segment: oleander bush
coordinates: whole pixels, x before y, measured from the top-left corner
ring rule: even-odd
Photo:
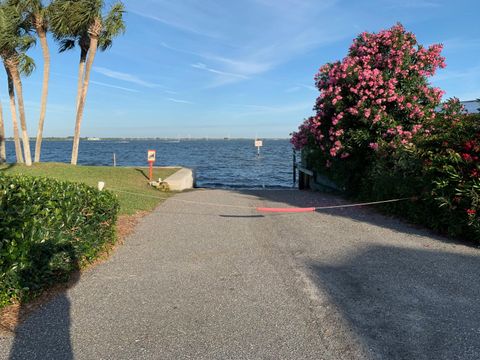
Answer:
[[[115,195],[107,191],[101,191],[83,184],[57,181],[52,179],[21,176],[4,176],[0,175],[0,307],[15,301],[28,300],[49,285],[68,280],[70,274],[81,267],[86,262],[92,261],[107,245],[115,242],[115,226],[119,205]]]
[[[419,197],[415,202],[401,202],[385,206],[385,208],[414,222],[424,224],[431,228],[453,236],[480,241],[480,116],[459,115],[454,122],[445,117],[439,116],[431,133],[421,133],[414,137],[410,146],[399,147],[395,153],[387,157],[379,156],[372,164],[369,172],[361,186],[360,195],[365,198],[381,200],[396,197]]]
[[[441,45],[432,45],[427,48],[418,43],[414,34],[405,30],[402,25],[398,24],[378,33],[362,33],[354,41],[346,57],[341,61],[322,66],[315,77],[316,85],[320,92],[315,105],[316,115],[307,119],[292,136],[291,142],[296,149],[301,149],[304,161],[311,167],[332,180],[349,195],[357,198],[381,200],[402,197],[415,197],[418,201],[397,203],[384,207],[411,220],[453,235],[480,240],[479,217],[479,117],[464,114],[458,99],[452,99],[441,105],[443,91],[430,85],[428,78],[435,74],[436,70],[445,66]]]

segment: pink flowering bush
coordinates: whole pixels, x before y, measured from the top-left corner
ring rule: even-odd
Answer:
[[[444,136],[458,136],[455,144],[465,147],[465,152],[459,154],[465,164],[459,165],[463,170],[466,163],[475,164],[475,155],[467,152],[467,148],[475,149],[476,143],[470,143],[469,135],[459,130],[472,126],[458,106],[458,101],[449,101],[439,113],[443,90],[430,86],[428,79],[440,68],[445,67],[445,60],[441,55],[442,45],[423,46],[417,42],[414,34],[405,30],[402,25],[398,24],[378,33],[362,33],[353,42],[346,57],[341,61],[322,66],[315,78],[316,85],[320,92],[315,104],[316,115],[305,120],[290,139],[295,149],[301,150],[305,163],[334,181],[349,194],[366,198],[381,198],[387,196],[419,196],[428,203],[428,207],[447,208],[436,190],[417,177],[419,173],[427,176],[431,181],[441,183],[446,173],[427,170],[425,163],[427,154],[436,154],[435,168],[446,162],[445,151],[441,152],[434,140]],[[470,202],[471,206],[462,213],[463,224],[473,227],[478,219],[478,203],[465,199],[465,206]],[[411,218],[420,219],[422,211],[428,211],[417,204]],[[427,221],[422,217],[421,222],[432,225],[435,220]],[[462,180],[466,185],[470,190],[470,183]],[[449,231],[454,234],[462,231]],[[465,195],[469,200],[473,197]],[[397,177],[393,180],[392,173]]]
[[[316,153],[311,158],[317,167],[334,168],[332,173],[342,172],[337,180],[343,182],[346,189],[355,190],[351,187],[358,182],[357,176],[350,171],[361,166],[378,151],[383,148],[395,149],[399,145],[407,145],[415,133],[422,129],[424,120],[435,118],[435,109],[440,103],[443,93],[440,89],[429,86],[427,77],[433,75],[438,68],[445,66],[444,59],[440,54],[442,49],[442,45],[433,45],[427,48],[419,45],[414,35],[404,29],[402,25],[398,24],[390,29],[376,33],[363,33],[356,38],[350,48],[347,56],[341,61],[324,65],[315,77],[316,85],[320,92],[315,107],[317,113],[315,117],[308,118],[292,136],[292,143],[296,149],[303,149],[307,147]],[[341,171],[347,165],[346,171]]]

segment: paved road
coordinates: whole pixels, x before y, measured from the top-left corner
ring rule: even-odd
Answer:
[[[365,209],[347,209],[306,214],[261,216],[249,207],[259,205],[301,206],[342,203],[340,199],[331,196],[294,191],[239,192],[216,190],[199,190],[179,195],[169,200],[142,221],[137,230],[115,253],[109,261],[84,274],[77,285],[41,308],[22,325],[14,336],[0,338],[0,358],[25,359],[480,359],[480,249],[450,242]],[[232,204],[240,207],[219,207],[194,203]]]

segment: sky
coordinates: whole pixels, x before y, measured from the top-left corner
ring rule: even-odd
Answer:
[[[444,89],[447,97],[457,96],[462,100],[480,99],[480,2],[476,0],[368,0],[362,1],[316,0],[125,0],[127,32],[115,40],[112,48],[96,56],[91,77],[81,135],[101,137],[260,137],[286,138],[307,117],[313,114],[312,108],[318,93],[314,86],[313,77],[322,64],[342,59],[356,35],[364,31],[376,32],[400,22],[410,31],[414,32],[421,44],[443,43],[447,66],[431,79],[431,83]],[[75,115],[75,101],[79,53],[78,49],[59,54],[57,45],[50,37],[49,44],[52,55],[51,81],[44,134],[48,136],[69,136],[73,134]],[[29,135],[34,138],[38,121],[42,74],[42,61],[40,43],[28,53],[36,60],[37,70],[23,81]],[[3,70],[0,74],[0,94],[8,137],[12,135],[6,80]]]

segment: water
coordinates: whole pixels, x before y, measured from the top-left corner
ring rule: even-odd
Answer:
[[[155,166],[174,166],[179,165],[194,169],[196,173],[197,187],[243,188],[283,188],[292,187],[292,148],[287,139],[275,140],[268,139],[263,141],[263,146],[258,157],[253,140],[187,140],[178,142],[150,140],[108,141],[81,141],[78,164],[83,165],[105,165],[109,166],[113,164],[113,153],[116,154],[117,166],[147,166],[146,158],[148,149],[156,150],[156,161]],[[71,150],[72,145],[71,141],[44,141],[42,147],[42,162],[70,162]],[[15,162],[13,141],[7,141],[7,162]],[[34,149],[33,141],[30,146]]]

